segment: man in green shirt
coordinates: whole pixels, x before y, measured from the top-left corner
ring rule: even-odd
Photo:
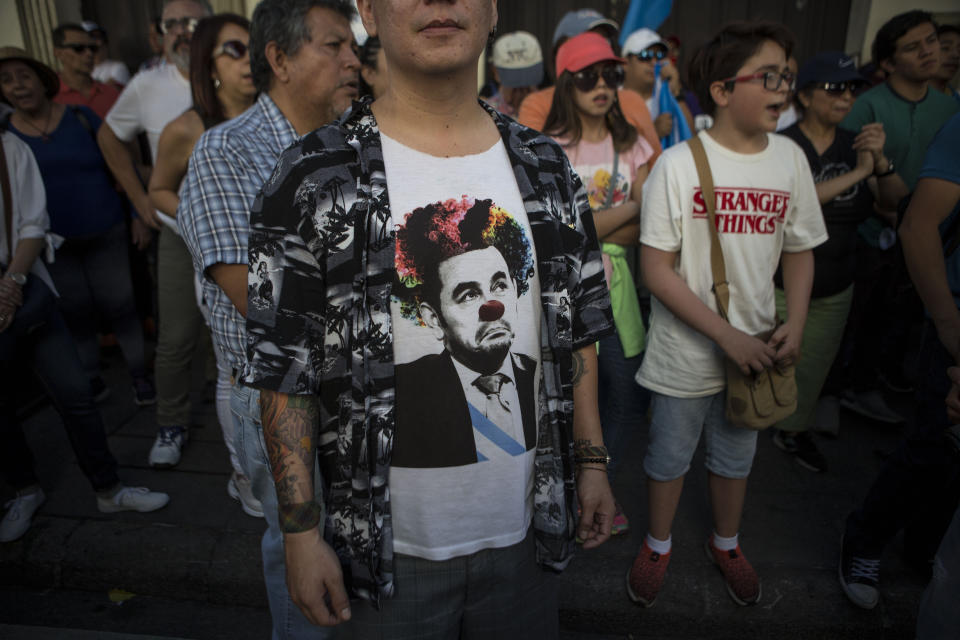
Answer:
[[[859,96],[840,126],[858,134],[866,124],[882,123],[886,137],[884,153],[890,165],[874,167],[877,178],[897,183],[904,196],[914,188],[925,154],[937,131],[960,107],[956,101],[931,87],[930,82],[940,67],[940,48],[936,26],[930,13],[914,10],[894,16],[879,29],[872,45],[873,61],[888,74],[888,80]],[[920,306],[895,250],[890,249],[895,242],[896,212],[875,209],[876,213],[860,225],[854,302],[848,322],[848,338],[854,339],[853,361],[849,369],[850,387],[840,402],[842,406],[874,420],[890,423],[902,422],[902,418],[888,407],[878,388],[877,372],[892,391],[909,391],[911,387],[903,372],[905,335],[910,325],[920,313]]]

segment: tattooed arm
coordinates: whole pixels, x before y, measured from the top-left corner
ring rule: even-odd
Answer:
[[[581,517],[578,526],[578,535],[584,542],[583,547],[587,549],[598,546],[609,538],[615,509],[615,502],[609,486],[605,466],[587,464],[578,469],[577,488],[581,511]],[[573,357],[574,410],[573,423],[573,435],[577,446],[603,446],[603,441],[597,395],[598,363],[596,345],[590,344],[574,352]]]
[[[314,625],[331,626],[350,619],[350,609],[339,560],[331,547],[324,541],[319,527],[321,507],[315,499],[313,478],[319,420],[318,399],[311,396],[291,395],[260,389],[261,417],[265,441],[277,494],[280,527],[284,534],[287,586],[292,599]]]

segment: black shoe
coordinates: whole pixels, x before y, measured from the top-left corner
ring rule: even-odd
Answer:
[[[112,390],[106,384],[102,377],[98,377],[91,379],[91,393],[95,402],[100,403],[110,396]]]
[[[879,576],[880,562],[879,558],[868,558],[854,555],[853,551],[841,536],[841,556],[839,570],[839,579],[842,587],[848,598],[856,605],[864,609],[873,609],[879,601]]]
[[[900,369],[884,372],[879,372],[878,376],[881,382],[891,391],[897,393],[910,393],[914,391],[914,386],[910,379]]]
[[[809,470],[815,472],[822,472],[827,470],[827,464],[824,457],[817,448],[809,432],[798,432],[794,433],[777,430],[773,438],[774,444],[782,450],[793,455],[797,463]]]

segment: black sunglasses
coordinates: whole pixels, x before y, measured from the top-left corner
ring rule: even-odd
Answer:
[[[214,59],[219,56],[224,54],[234,59],[242,59],[246,54],[248,50],[248,46],[244,43],[238,40],[230,40],[222,43],[218,48],[214,50],[211,57]]]
[[[623,67],[619,65],[610,65],[602,67],[599,71],[596,67],[591,67],[577,72],[572,75],[573,85],[582,92],[589,92],[595,88],[599,78],[603,78],[605,84],[608,88],[617,89],[621,88],[625,79],[625,73]]]
[[[68,48],[72,50],[76,53],[81,54],[86,51],[90,51],[91,53],[95,54],[100,50],[100,46],[96,44],[81,44],[75,43],[73,44],[65,44],[60,48]]]
[[[864,81],[854,80],[850,80],[852,81],[819,83],[812,86],[816,88],[822,89],[829,95],[836,97],[841,97],[848,89],[854,97],[862,90],[865,85]]]
[[[667,56],[667,52],[659,48],[644,49],[638,53],[630,55],[642,61],[657,60],[662,60]]]

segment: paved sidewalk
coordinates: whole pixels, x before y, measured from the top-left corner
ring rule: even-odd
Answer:
[[[569,637],[713,638],[911,638],[923,582],[900,562],[900,540],[887,550],[882,569],[882,602],[873,612],[862,611],[848,603],[837,581],[838,544],[844,516],[859,502],[880,466],[879,452],[892,449],[902,432],[843,413],[839,439],[817,439],[831,466],[827,474],[806,471],[773,446],[768,433],[761,433],[758,454],[749,486],[741,545],[763,579],[763,598],[757,607],[740,608],[729,599],[718,571],[707,561],[701,545],[711,529],[702,452],[693,463],[674,528],[674,551],[665,587],[654,607],[647,610],[628,602],[624,578],[642,538],[646,498],[640,461],[645,445],[645,434],[637,434],[614,489],[636,529],[576,558],[561,580],[561,621]],[[195,394],[195,425],[181,464],[172,471],[153,471],[145,462],[155,434],[154,411],[133,405],[124,371],[115,361],[107,373],[115,393],[101,406],[124,482],[170,493],[171,504],[151,514],[127,513],[110,516],[97,512],[93,493],[77,466],[58,417],[49,407],[36,412],[25,425],[48,499],[35,518],[34,526],[21,541],[0,545],[0,588],[50,588],[104,593],[115,588],[146,596],[263,609],[267,604],[261,576],[259,543],[264,521],[246,516],[225,491],[230,469],[213,405]],[[15,611],[0,611],[0,624],[24,624]],[[909,398],[890,397],[901,410],[909,411]],[[11,497],[10,487],[0,487],[0,501]],[[149,635],[155,631],[145,627],[137,632]]]

